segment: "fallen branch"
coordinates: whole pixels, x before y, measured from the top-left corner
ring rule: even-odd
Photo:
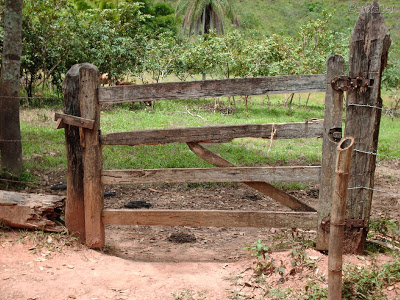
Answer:
[[[64,226],[57,225],[57,222],[61,217],[64,206],[65,197],[52,195],[34,194],[0,191],[0,221],[3,225],[14,228],[43,230],[49,232],[61,232],[65,230]]]

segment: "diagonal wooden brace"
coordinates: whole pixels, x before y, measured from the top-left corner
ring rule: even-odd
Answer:
[[[315,209],[302,202],[296,198],[273,186],[265,182],[242,182],[249,186],[267,196],[275,200],[285,206],[290,208],[295,211],[300,211],[315,212]],[[197,143],[188,142],[187,144],[191,151],[195,153],[198,157],[217,167],[235,167],[235,165]]]
[[[78,126],[76,127],[82,128],[93,129],[95,121],[93,120],[83,118],[75,116],[58,113],[55,113],[55,121],[57,121],[56,126],[55,124],[55,129],[65,128],[65,125]]]

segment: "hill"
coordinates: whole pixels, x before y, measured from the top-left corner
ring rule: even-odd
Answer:
[[[331,0],[323,1],[314,1],[306,0],[296,1],[274,0],[230,0],[238,16],[242,26],[242,29],[254,35],[266,35],[279,34],[292,36],[296,34],[301,26],[305,24],[311,19],[323,18],[324,11],[332,15],[329,25],[331,30],[335,32],[341,32],[350,35],[361,9],[365,6],[369,5],[372,1],[335,1]],[[391,51],[393,55],[394,49],[400,50],[400,5],[398,1],[394,0],[382,0],[379,1],[386,23],[391,30],[392,44]],[[167,0],[168,5],[175,7],[178,0]],[[395,55],[399,58],[399,52]],[[154,2],[163,2],[158,0]]]

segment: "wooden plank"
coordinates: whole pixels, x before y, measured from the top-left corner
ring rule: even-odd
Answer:
[[[84,204],[83,175],[82,149],[80,141],[79,128],[74,126],[66,126],[65,129],[66,151],[67,159],[67,197],[65,207],[65,224],[71,234],[78,236],[81,242],[85,243],[85,215]],[[78,85],[79,79],[79,71],[80,65],[74,65],[67,73],[63,83],[64,105],[64,113],[70,115],[81,117],[80,106],[78,97],[79,91]]]
[[[330,215],[334,186],[336,155],[336,149],[342,137],[343,100],[343,91],[334,90],[331,85],[332,79],[345,73],[345,62],[342,56],[334,55],[327,60],[327,67],[325,103],[324,121],[321,168],[321,178],[319,196],[318,219],[318,227],[316,248],[320,250],[328,250],[329,242],[329,233],[322,229],[321,223],[324,218]]]
[[[349,68],[349,76],[353,78],[360,76],[373,80],[372,88],[365,89],[358,89],[348,92],[347,101],[345,136],[353,136],[355,140],[349,187],[367,187],[367,189],[357,189],[349,190],[348,202],[347,218],[363,219],[367,229],[352,229],[346,233],[346,242],[353,245],[353,253],[363,253],[366,239],[371,208],[374,184],[374,176],[377,156],[365,153],[376,153],[378,146],[379,125],[380,125],[382,101],[381,96],[381,86],[382,72],[386,65],[390,42],[389,30],[386,25],[376,0],[372,5],[363,9],[353,31],[350,43]]]
[[[270,138],[274,128],[276,131],[274,138],[279,139],[307,138],[318,137],[322,137],[323,127],[323,123],[321,119],[316,121],[285,123],[267,124],[233,125],[205,127],[180,128],[152,130],[143,130],[137,131],[112,133],[100,136],[102,145],[128,145],[132,146],[139,145],[148,145],[172,143],[185,143],[189,142],[206,143],[215,143],[230,142],[236,138],[250,137],[259,138]]]
[[[80,128],[81,132],[81,140],[83,147],[83,164],[84,178],[83,176],[84,192],[85,224],[86,232],[86,246],[94,248],[100,248],[104,246],[105,242],[105,230],[101,215],[102,210],[104,206],[104,189],[101,180],[102,158],[102,148],[99,142],[100,116],[100,107],[98,103],[97,93],[99,73],[96,66],[89,64],[84,64],[80,67],[79,78],[79,97],[81,116],[86,119],[95,120],[94,125],[92,129]]]
[[[62,121],[62,119],[57,119],[54,128],[55,129],[57,130],[58,129],[66,128],[66,123],[65,125]]]
[[[70,115],[58,113],[55,113],[55,121],[57,121],[61,119],[64,124],[66,124],[70,125],[84,128],[93,129],[94,125],[94,120],[87,119]]]
[[[275,200],[283,205],[292,209],[295,211],[315,211],[314,209],[291,195],[281,190],[266,182],[258,182],[242,182],[250,187]],[[216,154],[209,150],[196,143],[188,143],[189,148],[199,157],[213,165],[217,167],[236,167],[235,165]]]
[[[319,181],[320,177],[320,167],[316,166],[296,166],[294,167],[236,167],[214,168],[194,168],[190,169],[184,168],[158,169],[144,169],[122,170],[103,170],[101,175],[103,184],[149,184],[153,183],[204,182],[231,182],[254,181],[283,182],[302,182]]]
[[[103,223],[109,225],[149,225],[172,226],[192,226],[196,227],[200,226],[217,227],[256,227],[261,228],[265,227],[284,228],[303,228],[312,229],[316,228],[317,217],[317,213],[313,212],[286,212],[240,211],[233,211],[213,210],[209,211],[193,210],[135,210],[135,211],[124,209],[120,210],[110,209],[105,209],[103,212]]]
[[[284,93],[295,93],[324,92],[326,87],[325,84],[325,74],[320,75],[299,75],[247,78],[241,78],[217,80],[160,83],[156,84],[103,87],[99,87],[99,100],[100,104],[111,103],[137,102],[144,101],[153,101],[171,99],[190,99],[207,98],[224,96],[257,95]]]
[[[52,195],[21,193],[5,191],[0,191],[0,224],[14,228],[42,230],[49,232],[61,232],[66,229],[62,226],[57,225],[56,221],[60,220],[65,201],[65,197]]]

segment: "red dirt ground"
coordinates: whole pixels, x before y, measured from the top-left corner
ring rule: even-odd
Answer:
[[[102,251],[90,250],[69,238],[35,232],[0,230],[0,299],[41,299],[225,299],[262,299],[263,285],[254,284],[253,276],[254,261],[244,247],[261,238],[265,244],[271,244],[275,239],[290,239],[290,233],[276,229],[230,228],[212,228],[129,226],[111,226],[106,229],[106,246]],[[178,185],[163,185],[159,186],[117,187],[115,197],[106,198],[106,207],[120,208],[131,200],[143,200],[152,204],[154,208],[216,209],[283,210],[278,204],[242,185],[227,185],[211,187]],[[400,211],[400,170],[398,161],[377,166],[376,188],[392,193],[374,193],[372,218],[385,217],[398,220]],[[275,273],[265,278],[269,285],[276,288],[303,289],[311,274],[322,281],[326,278],[327,256],[311,249],[307,249],[308,264],[313,263],[315,268],[305,267],[291,275],[287,274],[283,280]],[[311,206],[318,207],[318,186],[292,192]],[[362,265],[370,264],[374,260],[385,263],[389,258],[383,255],[346,256],[344,261]],[[290,270],[291,252],[287,250],[271,254],[276,263]],[[389,299],[400,299],[400,285],[389,286],[387,292]],[[187,235],[195,240],[188,243],[178,243],[170,237]],[[314,232],[301,232],[301,237],[313,237]],[[40,192],[51,193],[49,186],[41,188]]]

